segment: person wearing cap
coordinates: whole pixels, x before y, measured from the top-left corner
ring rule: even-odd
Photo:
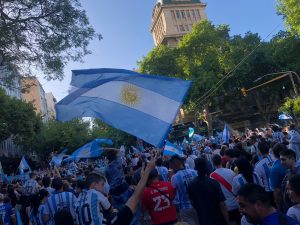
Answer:
[[[142,197],[142,206],[143,210],[149,212],[151,218],[152,224],[156,225],[165,224],[171,225],[177,222],[177,218],[175,205],[173,203],[175,196],[175,190],[170,182],[160,181],[158,171],[154,168],[149,175],[147,183],[147,187],[144,191]]]

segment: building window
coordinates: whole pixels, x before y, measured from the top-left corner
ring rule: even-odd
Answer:
[[[185,11],[181,11],[182,18],[185,19],[186,18],[185,13]]]
[[[201,15],[200,17],[200,12],[197,8],[196,13],[197,11],[197,17],[199,17],[200,19]]]
[[[179,27],[181,32],[184,32],[185,30],[183,25],[180,25]]]
[[[175,19],[176,19],[174,11],[172,9],[171,13],[173,21]]]
[[[186,11],[187,18],[190,18],[191,17],[190,14],[189,10]]]
[[[195,12],[196,11],[192,10],[191,9],[193,18],[195,18]]]
[[[176,10],[176,14],[178,20],[179,19],[181,18],[179,10]]]

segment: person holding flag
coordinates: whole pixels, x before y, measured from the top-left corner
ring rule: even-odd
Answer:
[[[23,156],[21,160],[20,164],[18,168],[21,175],[25,173],[27,173],[31,172],[31,169],[26,160],[24,156]]]

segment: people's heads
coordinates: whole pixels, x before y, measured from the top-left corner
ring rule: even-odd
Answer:
[[[257,139],[256,135],[252,135],[250,138],[250,142],[252,145],[256,143]]]
[[[52,187],[57,191],[62,191],[63,187],[63,182],[61,178],[54,178],[52,182]]]
[[[29,174],[30,179],[36,179],[36,173],[32,172]]]
[[[280,159],[283,166],[289,169],[291,169],[295,166],[296,160],[296,155],[294,151],[289,149],[287,150],[283,150],[285,151],[280,152]]]
[[[287,149],[286,145],[278,143],[274,145],[272,149],[273,154],[278,160],[280,157],[280,152],[287,150]]]
[[[258,145],[258,151],[260,155],[264,156],[269,154],[269,148],[270,148],[268,143],[265,141],[261,141],[263,142],[259,142]]]
[[[147,185],[151,185],[151,184],[156,182],[159,181],[159,174],[157,170],[155,169],[151,171],[148,178],[147,183]]]
[[[191,148],[190,147],[187,151],[187,154],[188,156],[193,154],[193,152]]]
[[[94,189],[98,191],[103,193],[104,192],[105,178],[105,177],[96,172],[91,172],[86,178],[86,184],[89,189]]]
[[[76,193],[81,193],[83,189],[87,188],[86,187],[85,182],[82,180],[77,180],[76,185]]]
[[[169,161],[170,168],[174,170],[175,171],[179,170],[180,169],[184,168],[184,162],[183,158],[182,158],[179,156],[175,154],[175,155],[172,156]]]
[[[296,204],[300,203],[300,173],[289,178],[287,186],[287,189],[290,200],[295,204]]]
[[[208,171],[208,167],[207,160],[203,158],[196,158],[195,161],[195,169],[198,173],[198,176],[201,177],[205,177],[207,175]]]
[[[43,177],[42,182],[42,184],[45,188],[50,187],[51,181],[50,177]]]
[[[253,182],[253,168],[249,161],[246,158],[242,157],[237,160],[236,161],[236,166],[238,169],[239,174],[242,174],[249,184]]]
[[[106,153],[107,160],[110,162],[114,161],[115,160],[119,157],[119,150],[117,149],[108,149]]]
[[[228,149],[226,150],[225,150],[224,154],[225,158],[227,161],[231,161],[235,159],[236,157],[237,159],[238,154],[232,149]]]
[[[258,185],[254,184],[246,184],[240,188],[237,195],[237,199],[239,206],[240,211],[246,218],[250,223],[256,223],[260,222],[264,219],[266,210],[272,208],[271,203],[270,195],[264,190],[264,188]]]
[[[39,198],[42,202],[44,199],[47,199],[49,195],[49,192],[45,189],[41,189],[39,192]]]
[[[162,158],[158,158],[156,161],[156,166],[161,167],[163,165],[163,161]]]
[[[222,160],[221,156],[216,154],[216,156],[215,154],[212,158],[213,165],[216,167],[218,167],[222,166]]]

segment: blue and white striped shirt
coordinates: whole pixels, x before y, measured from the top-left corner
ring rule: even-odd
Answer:
[[[192,208],[192,204],[191,203],[188,195],[187,190],[188,183],[194,179],[197,175],[197,173],[195,170],[189,169],[184,169],[177,171],[177,173],[176,174],[172,176],[171,181],[172,185],[176,190],[176,195],[174,200],[174,204],[178,206],[179,206],[180,209],[188,209]]]
[[[266,158],[264,158],[257,163],[254,170],[259,177],[262,181],[263,185],[265,189],[265,191],[270,192],[271,190],[269,178],[270,178],[270,172],[274,162],[269,154]]]
[[[111,205],[107,198],[100,192],[93,189],[90,189],[90,190],[82,192],[79,197],[78,199],[77,210],[76,209],[78,223],[80,224],[99,225],[105,224],[106,221],[103,215],[103,211],[106,210],[110,209]]]
[[[69,192],[55,192],[54,194],[49,197],[47,203],[47,207],[45,207],[45,213],[43,214],[47,214],[50,215],[50,224],[54,224],[54,214],[60,210],[65,209],[69,210],[72,215],[73,218],[76,219],[76,209],[77,199],[75,195],[73,193]]]

